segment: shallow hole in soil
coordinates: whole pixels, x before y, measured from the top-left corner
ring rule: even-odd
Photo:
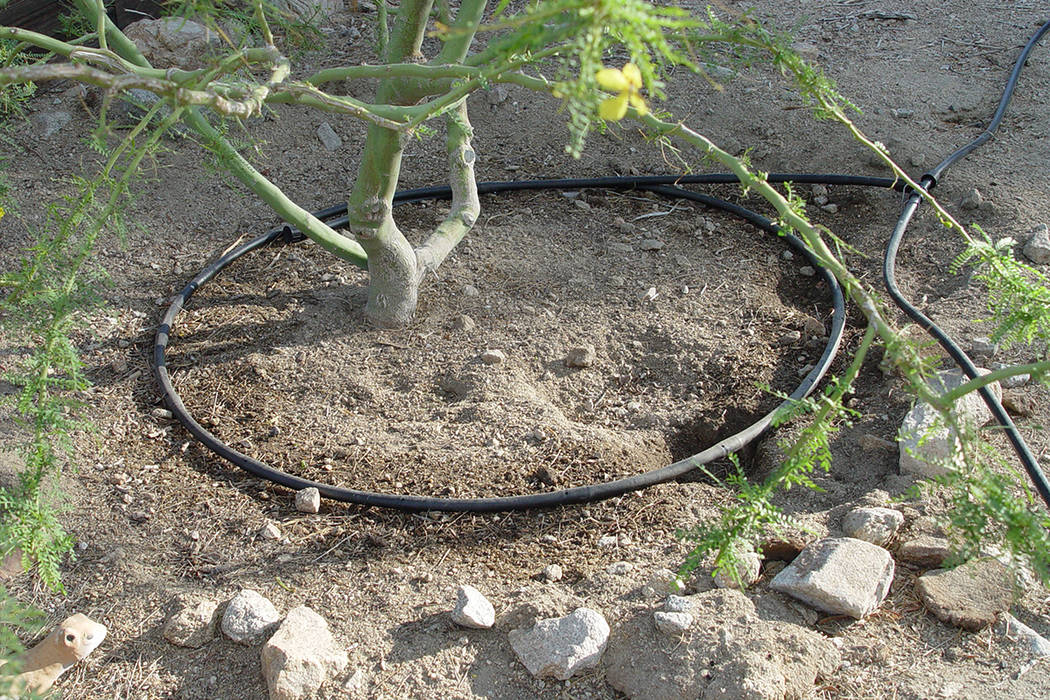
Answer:
[[[365,277],[313,246],[276,247],[253,253],[200,292],[174,329],[170,360],[175,385],[194,416],[227,443],[281,470],[335,485],[377,491],[461,497],[497,496],[544,491],[625,477],[692,455],[748,425],[778,402],[759,386],[791,391],[802,367],[816,359],[822,344],[805,331],[821,324],[828,302],[780,254],[783,244],[719,213],[636,194],[584,194],[574,201],[551,193],[528,193],[486,202],[507,208],[484,215],[470,241],[424,284],[416,320],[406,329],[380,330],[369,327],[362,313]],[[441,204],[398,210],[403,229],[416,236],[442,217]],[[598,352],[591,367],[568,367],[564,361],[571,348],[590,343]],[[505,360],[489,365],[481,357],[490,348],[504,352]]]

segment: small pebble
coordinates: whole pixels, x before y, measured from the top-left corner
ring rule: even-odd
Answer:
[[[461,626],[476,629],[487,629],[493,626],[495,619],[495,611],[492,605],[479,590],[469,585],[461,585],[457,590],[457,600],[452,615],[452,621]]]
[[[477,324],[469,315],[459,315],[454,320],[452,325],[454,329],[464,331],[471,331],[475,329]]]
[[[815,269],[811,266],[803,266],[799,268],[799,274],[803,276],[809,277],[813,277],[816,273]]]
[[[995,354],[998,348],[988,337],[976,337],[971,342],[971,354],[976,356],[989,357]]]
[[[265,539],[276,540],[281,540],[282,534],[278,526],[272,522],[268,522],[260,531],[260,535]]]
[[[560,581],[563,576],[563,571],[561,566],[557,564],[549,564],[544,569],[542,573],[543,579],[548,582],[553,582]]]
[[[961,207],[966,210],[975,210],[980,208],[984,201],[982,194],[978,189],[972,188],[963,198],[960,203]]]
[[[658,630],[665,634],[672,635],[680,635],[687,631],[693,622],[693,617],[690,613],[684,612],[672,612],[656,611],[654,614],[654,621]]]
[[[482,362],[488,365],[495,365],[503,363],[506,359],[506,356],[504,352],[498,349],[487,349],[479,356]]]
[[[295,496],[295,506],[297,511],[302,512],[315,514],[319,512],[320,502],[320,495],[319,490],[315,487],[308,487],[297,492]]]
[[[571,367],[583,368],[592,366],[596,359],[596,349],[594,345],[588,344],[570,348],[566,355],[564,362],[566,366]]]

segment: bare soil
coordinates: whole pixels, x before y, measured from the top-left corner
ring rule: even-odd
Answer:
[[[585,190],[485,197],[478,229],[425,284],[416,320],[404,330],[376,330],[363,317],[365,275],[308,244],[269,247],[243,259],[198,294],[175,328],[169,362],[176,387],[196,417],[231,446],[290,473],[346,487],[395,493],[471,497],[534,493],[614,479],[664,466],[740,429],[777,402],[762,386],[788,393],[823,348],[830,316],[827,290],[781,242],[719,212],[646,194]],[[258,698],[266,695],[258,652],[220,638],[195,651],[165,643],[161,631],[180,594],[226,600],[243,587],[259,590],[283,610],[306,603],[325,616],[352,659],[347,673],[326,685],[324,697],[616,697],[600,668],[565,683],[536,681],[516,660],[504,633],[532,615],[566,613],[581,601],[603,612],[613,626],[658,603],[637,593],[658,568],[677,569],[688,547],[673,532],[716,515],[732,495],[701,475],[601,503],[499,515],[404,514],[325,501],[317,516],[296,512],[291,491],[259,481],[200,448],[179,425],[154,413],[160,401],[151,366],[153,334],[167,300],[210,259],[276,223],[266,207],[217,170],[190,140],[172,140],[142,174],[126,240],[109,242],[98,258],[111,277],[104,306],[78,341],[92,381],[86,416],[97,430],[79,435],[77,465],[63,476],[77,557],[64,568],[65,596],[50,593],[25,574],[7,583],[16,596],[57,620],[81,611],[110,627],[103,647],[59,682],[65,698]],[[1019,48],[1045,19],[1036,3],[813,1],[794,4],[753,2],[755,17],[794,31],[800,45],[862,110],[857,122],[917,174],[978,133],[991,114]],[[1050,695],[1050,669],[990,629],[973,635],[944,625],[923,610],[912,589],[919,571],[900,566],[890,597],[878,612],[858,623],[800,615],[804,623],[842,640],[843,668],[812,691],[819,697],[1037,697]],[[884,173],[842,129],[816,121],[775,71],[757,67],[736,74],[720,91],[703,79],[679,73],[669,87],[671,112],[767,171]],[[1022,238],[1050,209],[1046,138],[1050,57],[1041,47],[1028,64],[1000,135],[947,174],[936,193],[956,212],[998,237]],[[471,102],[481,180],[681,172],[676,160],[626,124],[594,136],[580,161],[564,156],[565,131],[554,104],[513,89],[477,95]],[[835,532],[847,507],[902,496],[913,480],[898,475],[892,440],[909,403],[899,383],[871,358],[850,404],[861,416],[838,435],[831,472],[815,476],[823,492],[791,491],[781,504],[816,536]],[[340,200],[355,172],[364,132],[352,119],[283,107],[248,126],[256,163],[299,203],[315,209]],[[74,121],[46,141],[28,123],[14,127],[6,172],[20,214],[0,221],[2,270],[15,263],[32,229],[44,225],[44,205],[70,191],[66,178],[97,159],[83,141],[93,119],[59,84],[43,87],[31,108],[70,111]],[[900,262],[903,289],[960,339],[984,335],[982,289],[946,269],[962,246],[926,213],[914,223]],[[827,195],[838,211],[810,210],[851,246],[850,261],[873,285],[900,200],[893,193],[837,187]],[[370,57],[371,16],[345,12],[327,21],[328,46],[297,58],[300,73]],[[495,603],[499,622],[493,631],[464,631],[448,620],[456,585],[476,585]],[[438,136],[414,142],[406,159],[403,187],[442,183],[444,155]],[[1035,411],[1018,422],[1045,465],[1048,452],[1046,390],[1022,389]],[[1012,613],[1050,636],[1046,590],[1027,589]],[[416,240],[441,217],[443,203],[407,205],[398,216]],[[6,480],[19,464],[10,448],[19,436],[6,406],[0,417],[0,463]],[[570,349],[587,343],[598,349],[593,366],[573,369],[563,362]],[[904,505],[910,529],[943,508],[937,502]],[[330,154],[315,135],[322,122],[331,123],[344,145]],[[564,580],[545,584],[537,576],[551,562],[564,567]],[[0,342],[0,370],[10,369],[22,352]],[[1000,351],[998,361],[1028,361],[1039,348]],[[976,187],[985,199],[980,209],[962,210],[958,203]],[[762,203],[727,187],[710,191],[759,208]],[[498,365],[480,360],[490,348],[506,354]],[[278,525],[282,540],[261,537],[266,523]],[[609,574],[608,565],[628,561],[628,573]],[[843,344],[849,350],[860,332],[852,325]],[[358,669],[360,688],[342,685]]]

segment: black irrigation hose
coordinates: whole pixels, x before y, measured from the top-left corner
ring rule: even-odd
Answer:
[[[825,374],[839,348],[845,324],[844,297],[836,280],[792,234],[782,237],[820,271],[833,297],[833,317],[828,342],[820,359],[786,401],[751,426],[689,458],[655,470],[619,480],[551,492],[496,498],[456,499],[381,493],[336,487],[289,475],[232,449],[201,426],[187,410],[172,385],[166,368],[166,350],[175,318],[198,288],[235,260],[282,237],[286,243],[304,238],[288,225],[273,230],[233,250],[199,273],[172,301],[158,329],[154,351],[155,371],[166,403],[190,433],[213,452],[254,475],[297,490],[315,486],[324,497],[351,503],[413,511],[494,512],[584,503],[611,498],[674,479],[740,449],[766,431],[778,409],[808,395]],[[478,183],[481,194],[525,190],[603,188],[644,190],[675,198],[684,198],[737,215],[771,234],[782,235],[779,229],[765,217],[730,202],[676,187],[683,184],[737,183],[737,177],[727,174],[681,176],[622,177]],[[978,373],[972,363],[947,335],[901,296],[894,280],[894,266],[901,238],[922,197],[912,193],[887,246],[884,269],[887,288],[896,303],[933,335],[972,378]],[[931,189],[945,169],[989,139],[1000,124],[1023,64],[1035,43],[1050,29],[1049,21],[1027,44],[1014,69],[997,112],[986,131],[922,177],[921,186]],[[1050,506],[1050,485],[1005,411],[986,387],[980,393],[1009,436],[1044,501]],[[897,180],[846,175],[810,174],[770,174],[767,179],[772,182],[872,186],[902,190]],[[401,191],[394,198],[399,203],[451,197],[448,186]],[[345,224],[346,205],[336,205],[313,214],[335,228]]]
[[[936,340],[970,379],[978,378],[977,368],[969,357],[947,334],[903,296],[897,284],[895,274],[896,260],[905,231],[922,200],[920,193],[913,192],[908,199],[887,244],[884,258],[883,273],[886,288],[895,304]],[[1050,31],[1050,21],[1046,21],[1028,41],[1017,60],[1005,87],[997,109],[990,123],[979,136],[953,153],[921,178],[919,184],[925,191],[934,188],[944,171],[991,138],[998,129],[1014,91],[1023,67],[1035,45]],[[985,386],[980,388],[980,394],[996,421],[1001,426],[1044,503],[1050,508],[1050,483],[1010,417],[992,391]]]
[[[195,292],[238,258],[279,239],[298,240],[299,234],[286,226],[270,231],[222,256],[195,277],[173,300],[159,326],[154,349],[155,372],[165,400],[175,416],[193,436],[213,452],[254,475],[296,490],[315,486],[324,497],[350,503],[412,511],[491,512],[529,509],[591,502],[610,498],[672,480],[741,449],[768,429],[777,410],[810,394],[827,371],[838,350],[845,324],[845,306],[843,294],[834,276],[820,265],[801,240],[792,235],[781,236],[814,267],[819,269],[832,294],[833,312],[829,338],[820,359],[786,401],[752,425],[693,456],[659,469],[618,480],[550,492],[506,497],[459,499],[381,493],[337,487],[287,474],[233,449],[214,436],[193,418],[172,386],[166,364],[166,350],[175,319]],[[670,197],[687,199],[727,211],[746,220],[773,235],[780,235],[780,230],[766,218],[731,202],[670,186],[685,179],[673,177],[629,177],[515,182],[479,183],[479,191],[491,193],[517,190],[572,189],[595,187],[651,191]],[[452,196],[447,186],[399,192],[394,200],[400,203]],[[828,180],[839,184],[859,182],[892,188],[893,180],[885,178],[855,178],[851,176],[830,176]],[[737,182],[733,176],[691,176],[690,181]],[[345,204],[316,212],[317,218],[326,219],[345,212]],[[820,175],[801,175],[793,181],[820,182]],[[336,218],[330,224],[339,225]]]

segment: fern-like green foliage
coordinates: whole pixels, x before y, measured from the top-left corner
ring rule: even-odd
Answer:
[[[820,490],[810,476],[816,468],[826,472],[831,468],[830,439],[842,424],[846,423],[855,413],[843,405],[842,400],[849,389],[849,382],[833,378],[822,397],[793,402],[775,417],[774,426],[780,425],[800,415],[814,413],[814,419],[805,427],[794,441],[779,443],[786,455],[780,465],[761,483],[751,482],[734,458],[735,471],[725,479],[726,485],[735,491],[735,502],[723,510],[720,518],[678,531],[676,536],[694,544],[678,573],[683,578],[702,565],[709,556],[714,555],[713,565],[715,573],[723,572],[738,581],[739,575],[737,560],[739,553],[753,547],[758,536],[769,530],[775,530],[795,524],[771,500],[779,491],[798,486]]]
[[[992,314],[991,322],[996,326],[991,335],[994,342],[1009,344],[1029,344],[1036,340],[1050,341],[1050,280],[1044,272],[1017,259],[1013,253],[1013,240],[1009,238],[994,243],[986,232],[975,226],[976,234],[967,248],[952,262],[951,271],[957,272],[966,265],[975,268],[975,276],[988,287],[988,307]]]
[[[0,117],[7,117],[11,115],[18,115],[22,113],[24,103],[30,99],[35,92],[35,84],[31,83],[18,84],[0,87]],[[29,62],[26,54],[18,51],[16,42],[0,38],[0,67],[25,64]]]
[[[251,2],[230,2],[226,0],[169,0],[164,9],[168,16],[181,17],[203,23],[222,37],[229,45],[239,48],[255,42],[261,34],[261,25]],[[312,16],[301,17],[268,1],[264,0],[261,4],[265,19],[273,31],[281,35],[285,45],[298,50],[305,50],[317,45],[322,38],[317,22],[320,9]]]
[[[100,206],[95,195],[105,180],[77,180],[77,194],[50,208],[50,226],[28,252],[19,269],[0,275],[0,325],[8,342],[30,348],[19,368],[4,377],[20,389],[14,399],[16,420],[26,436],[20,450],[24,465],[16,485],[0,490],[0,539],[5,553],[15,546],[21,549],[25,565],[35,565],[42,580],[51,587],[61,589],[59,568],[64,555],[72,549],[72,541],[59,522],[58,515],[62,498],[59,489],[60,468],[72,450],[71,433],[82,426],[72,417],[80,405],[76,395],[88,386],[78,354],[69,336],[85,314],[100,303],[97,291],[105,276],[89,264],[97,229],[89,222]]]
[[[947,525],[953,540],[954,558],[958,563],[986,553],[991,545],[1010,555],[1015,564],[1029,567],[1044,584],[1050,585],[1050,516],[1032,493],[1026,477],[1007,464],[998,450],[991,445],[974,439],[964,441],[969,448],[964,465],[917,486],[916,492],[938,490],[948,498]]]
[[[496,9],[496,20],[480,28],[480,32],[497,32],[483,51],[467,60],[469,65],[480,65],[507,57],[524,57],[542,52],[551,55],[558,95],[562,98],[569,122],[570,136],[566,151],[575,156],[580,153],[603,96],[595,79],[598,70],[608,65],[618,67],[629,61],[638,66],[650,98],[664,98],[662,75],[670,66],[683,65],[699,70],[689,49],[690,35],[705,24],[682,8],[655,5],[645,0],[551,0],[546,2],[531,4],[521,13],[511,16],[504,14],[508,3],[503,3]],[[552,46],[559,51],[550,54]]]
[[[4,588],[0,586],[0,696],[15,695],[14,677],[21,670],[18,658],[23,649],[16,633],[19,630],[32,630],[43,618],[41,613],[23,606],[9,596]]]

